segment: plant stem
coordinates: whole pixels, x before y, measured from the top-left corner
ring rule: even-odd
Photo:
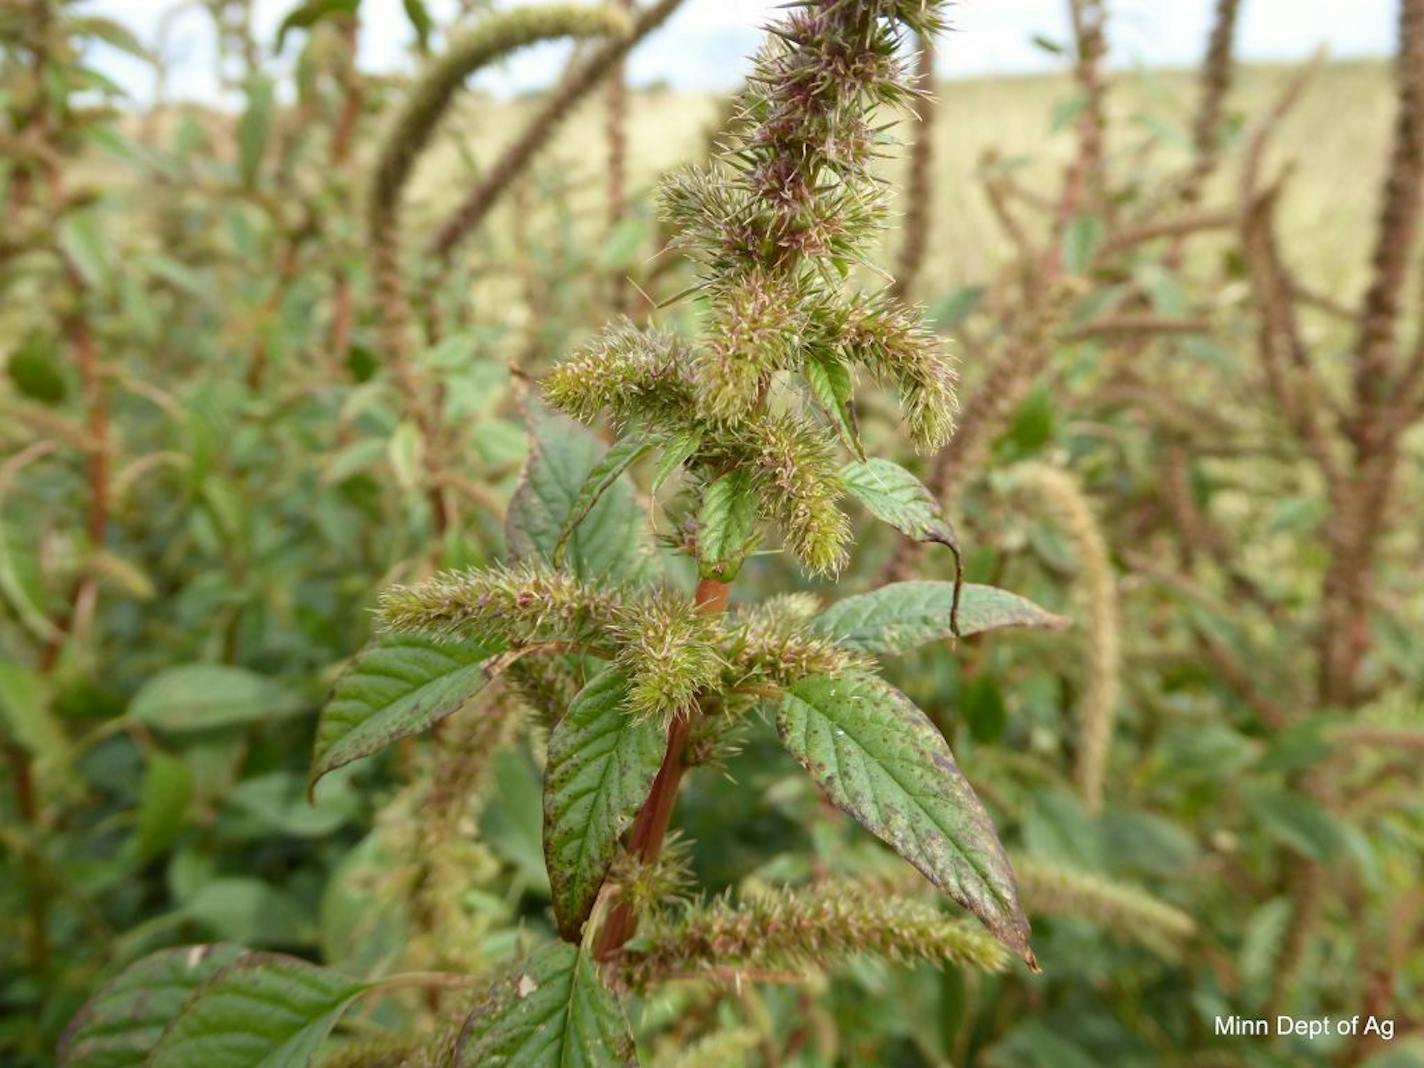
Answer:
[[[651,789],[629,832],[627,850],[645,863],[651,863],[659,857],[670,822],[680,785],[687,768],[684,758],[695,711],[691,714],[678,716],[669,724],[665,754]],[[613,908],[595,943],[595,958],[603,962],[615,955],[632,936],[636,928],[637,918],[629,902],[620,901]],[[721,615],[725,610],[731,585],[709,579],[702,579],[693,597],[700,612],[710,615]]]

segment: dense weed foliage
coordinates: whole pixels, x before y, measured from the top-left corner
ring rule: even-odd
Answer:
[[[1070,91],[1051,118],[1054,169],[990,152],[972,190],[937,182],[934,133],[956,117],[956,84],[933,85],[947,5],[920,0],[811,0],[779,13],[747,80],[691,158],[644,187],[630,147],[642,101],[623,84],[623,59],[681,4],[462,5],[447,25],[408,0],[416,75],[378,78],[356,64],[360,0],[295,3],[275,41],[256,40],[245,0],[204,0],[236,112],[125,107],[92,58],[115,48],[164,70],[162,50],[74,0],[14,0],[0,8],[0,749],[0,1058],[8,1065],[401,1068],[489,1065],[1407,1065],[1424,1063],[1424,816],[1420,429],[1424,408],[1424,0],[1402,0],[1376,220],[1358,292],[1324,291],[1292,253],[1294,172],[1276,142],[1320,67],[1290,73],[1270,107],[1243,113],[1233,53],[1242,0],[1220,0],[1187,110],[1129,114],[1104,59],[1112,27],[1099,0],[1071,0]],[[492,152],[462,105],[467,77],[519,49],[548,39],[579,42],[565,72]],[[935,228],[982,195],[1005,236],[1000,266],[966,288],[936,278]],[[602,182],[592,213],[549,142],[582,123]],[[1318,1037],[1275,1033],[1277,1017],[1361,1021]]]

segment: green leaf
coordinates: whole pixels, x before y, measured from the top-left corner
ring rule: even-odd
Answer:
[[[541,770],[523,746],[503,749],[495,754],[491,767],[492,785],[480,815],[479,835],[503,859],[511,864],[530,892],[548,900],[552,896],[543,849],[543,830]]]
[[[192,773],[182,759],[155,749],[150,755],[145,767],[137,818],[137,846],[140,858],[146,861],[167,851],[187,823],[189,805],[193,795]]]
[[[336,972],[291,957],[252,952],[230,965],[198,990],[163,1035],[147,1065],[152,1068],[306,1068],[344,1010],[369,985]]]
[[[222,727],[291,715],[302,710],[302,701],[273,681],[248,669],[218,664],[196,663],[169,668],[151,677],[131,699],[128,712],[133,718],[158,729],[176,731]]]
[[[64,637],[43,609],[45,589],[42,582],[37,553],[31,545],[21,540],[18,532],[5,524],[0,513],[0,593],[9,604],[20,621],[39,641],[61,643]]]
[[[735,577],[747,555],[755,546],[759,538],[757,515],[758,499],[750,473],[737,469],[720,477],[706,488],[699,513],[697,546],[699,570],[702,577],[729,583]]]
[[[523,477],[510,502],[506,520],[506,539],[513,560],[542,559],[550,563],[582,488],[604,453],[603,446],[585,429],[562,416],[554,415],[537,406],[530,406],[531,452]],[[642,510],[630,485],[620,478],[601,495],[569,540],[565,555],[568,567],[580,578],[607,584],[634,581],[650,576],[655,555],[645,529]]]
[[[545,946],[499,980],[476,1007],[464,1027],[455,1052],[453,1068],[615,1068],[637,1064],[636,1054],[623,1012],[614,996],[603,984],[594,963],[577,949],[563,942]]]
[[[840,477],[847,492],[863,504],[873,515],[915,540],[937,542],[950,548],[958,555],[958,544],[954,530],[931,493],[913,474],[894,462],[881,458],[873,458],[865,462],[852,462],[841,468]]]
[[[424,461],[424,443],[419,430],[413,422],[406,420],[397,425],[387,444],[387,457],[398,485],[406,492],[412,492],[420,485]]]
[[[1278,789],[1259,789],[1248,795],[1248,809],[1272,837],[1314,861],[1327,862],[1344,847],[1344,838],[1334,818],[1322,807],[1302,794]]]
[[[105,288],[110,280],[113,266],[110,245],[101,229],[98,210],[91,209],[68,212],[58,227],[58,243],[69,263],[89,287]]]
[[[805,361],[804,372],[807,383],[816,401],[831,417],[846,446],[863,462],[866,458],[856,424],[852,401],[852,383],[850,370],[844,362],[831,358],[814,356]]]
[[[291,895],[256,878],[240,877],[213,878],[201,885],[183,906],[182,914],[223,940],[247,945],[284,946],[303,944],[311,940],[316,933],[311,918]]]
[[[636,432],[622,438],[609,448],[587,475],[571,507],[553,554],[553,564],[561,567],[567,547],[577,527],[589,514],[606,491],[616,484],[623,473],[655,444],[655,440]]]
[[[0,736],[19,745],[37,759],[61,760],[67,749],[67,741],[59,722],[52,716],[42,680],[34,671],[17,664],[0,661]]]
[[[868,593],[845,598],[831,605],[812,621],[811,628],[850,649],[877,655],[894,655],[955,635],[951,623],[955,594],[955,583],[942,581],[916,581],[889,584]],[[958,635],[965,636],[1012,627],[1058,629],[1068,625],[1069,620],[1046,611],[1029,600],[997,587],[968,583],[961,588],[958,615]]]
[[[626,271],[636,263],[644,246],[652,235],[652,228],[649,219],[635,215],[630,215],[621,220],[612,230],[605,241],[599,257],[600,266],[609,271],[620,272]]]
[[[928,311],[927,320],[934,330],[941,333],[946,333],[970,315],[982,301],[987,292],[987,288],[982,286],[970,286],[953,291],[934,304]]]
[[[429,39],[434,29],[434,23],[423,0],[403,0],[403,7],[408,20],[416,34],[418,50],[423,53],[427,52],[429,47]]]
[[[256,75],[249,81],[247,106],[239,122],[237,133],[239,174],[242,185],[249,190],[256,187],[259,170],[268,140],[273,102],[273,83],[263,75]]]
[[[890,846],[962,906],[975,913],[1004,944],[1034,963],[1028,944],[1029,926],[1019,904],[1012,870],[988,816],[958,768],[943,736],[908,698],[874,674],[855,672],[839,677],[809,676],[787,690],[777,716],[777,729],[787,750],[805,767],[830,800]]]
[[[655,468],[650,492],[655,496],[668,478],[699,450],[702,442],[702,436],[699,430],[682,431],[666,442]]]
[[[442,641],[414,635],[388,635],[364,650],[337,682],[318,722],[310,778],[310,787],[330,771],[378,751],[394,741],[423,731],[456,711],[487,683],[486,666],[504,647],[497,643],[474,641]]]
[[[577,941],[613,860],[621,836],[645,800],[662,762],[664,731],[657,719],[636,719],[628,714],[628,679],[620,669],[608,667],[581,690],[550,735],[544,786],[544,851],[560,933],[569,941]]]
[[[324,838],[356,817],[361,802],[345,776],[331,779],[313,802],[305,797],[303,777],[296,773],[278,770],[246,779],[226,793],[223,821],[218,832],[230,841],[240,837],[257,839],[278,835],[300,838]]]
[[[58,1068],[139,1068],[147,1062],[165,1027],[175,1018],[194,991],[227,966],[241,958],[246,951],[239,946],[221,943],[165,949],[139,960],[115,976],[88,1001],[67,1027],[57,1049]]]
[[[6,371],[12,383],[21,395],[50,406],[61,405],[67,393],[67,383],[60,369],[60,356],[52,339],[41,333],[34,333],[6,360]]]
[[[360,0],[307,0],[290,11],[279,26],[275,44],[275,52],[281,52],[288,34],[296,29],[308,29],[324,18],[336,14],[354,14],[359,7]]]
[[[1071,219],[1065,228],[1062,241],[1062,253],[1064,269],[1071,274],[1082,274],[1089,268],[1104,236],[1103,222],[1094,215],[1078,214]]]

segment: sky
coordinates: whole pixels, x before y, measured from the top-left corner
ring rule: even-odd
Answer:
[[[661,31],[640,46],[629,64],[634,85],[662,82],[685,89],[725,89],[737,85],[760,38],[759,27],[775,17],[779,0],[688,0]],[[1389,55],[1395,37],[1395,0],[1244,0],[1238,31],[1238,53],[1248,61],[1299,61],[1323,43],[1335,59]],[[941,46],[937,65],[943,78],[1039,72],[1059,68],[1063,62],[1033,43],[1035,34],[1057,41],[1067,40],[1066,0],[960,0],[951,7],[952,30]],[[1209,27],[1214,0],[1110,0],[1113,64],[1120,66],[1189,66],[1200,56]],[[173,56],[169,91],[176,97],[221,104],[210,22],[195,3],[173,21],[167,52]],[[399,70],[410,65],[411,32],[399,0],[363,0],[362,65],[371,70]],[[552,44],[528,49],[499,68],[476,77],[474,84],[503,97],[547,85],[561,68],[569,46]],[[167,0],[89,0],[85,10],[119,19],[152,47],[161,18],[175,5]],[[141,105],[152,98],[153,70],[104,46],[97,47],[93,63]],[[259,39],[270,48],[280,21],[298,0],[254,0]],[[454,9],[454,0],[426,0],[436,18]],[[289,39],[285,53],[289,61],[299,45]]]

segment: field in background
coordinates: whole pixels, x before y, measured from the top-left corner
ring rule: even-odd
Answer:
[[[1373,232],[1371,217],[1392,116],[1386,65],[1378,63],[1332,64],[1320,70],[1277,136],[1273,163],[1297,162],[1283,209],[1287,255],[1302,266],[1310,284],[1341,297],[1356,297]],[[936,200],[922,296],[984,279],[986,271],[1006,257],[1009,245],[995,222],[975,172],[983,153],[993,146],[1004,159],[1024,158],[1025,186],[1045,188],[1039,179],[1072,151],[1071,135],[1054,129],[1051,116],[1072,92],[1067,76],[1003,78],[940,82],[935,130]],[[630,178],[635,192],[652,184],[663,170],[698,153],[721,106],[718,97],[647,91],[634,94],[629,135]],[[1109,110],[1131,122],[1112,125],[1125,134],[1115,151],[1129,154],[1151,135],[1166,158],[1186,159],[1189,117],[1195,94],[1193,76],[1184,72],[1124,72],[1117,74]],[[540,170],[558,174],[576,192],[572,200],[585,219],[599,224],[603,217],[601,98],[594,96],[571,117],[542,158]],[[466,108],[452,129],[464,129],[477,160],[488,161],[536,105],[531,100]],[[465,187],[462,164],[449,143],[436,150],[415,181],[412,218],[440,216]],[[1296,67],[1245,68],[1231,101],[1234,116],[1259,116],[1278,98]],[[1218,185],[1235,180],[1231,171],[1217,177]],[[512,201],[496,212],[507,222]]]

